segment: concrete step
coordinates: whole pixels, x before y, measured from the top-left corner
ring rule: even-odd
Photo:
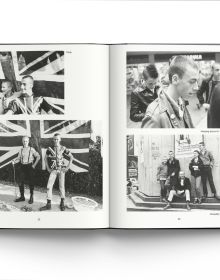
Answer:
[[[148,199],[143,200],[140,196],[137,195],[137,193],[133,193],[129,195],[130,200],[132,201],[135,207],[142,208],[146,208],[146,210],[157,210],[159,211],[163,209],[166,205],[166,203],[164,202],[147,200]],[[201,209],[208,210],[220,210],[220,203],[210,202],[206,202],[201,204],[196,204],[190,203],[191,210],[192,209],[198,209],[203,210]],[[186,209],[186,205],[185,201],[175,201],[171,203],[173,209]]]
[[[140,198],[144,201],[150,202],[148,201],[155,202],[160,202],[160,197],[158,196],[148,196],[144,194],[139,191],[136,191],[132,193],[136,195],[136,196]],[[215,199],[217,198],[212,197],[208,197],[205,202],[208,203],[219,203],[220,206],[220,200]],[[185,198],[181,198],[175,197],[173,201],[176,202],[185,202]]]

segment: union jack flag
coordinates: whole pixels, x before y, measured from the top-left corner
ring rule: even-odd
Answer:
[[[91,121],[73,120],[65,121],[67,120],[7,120],[5,121],[0,121],[0,169],[6,167],[15,158],[16,158],[22,146],[22,137],[26,135],[30,137],[30,144],[40,153],[42,160],[41,165],[42,169],[45,169],[45,155],[47,148],[53,145],[52,138],[55,133],[59,133],[61,136],[61,144],[68,148],[73,155],[74,158],[70,166],[71,170],[77,173],[83,172],[87,172],[89,168],[88,162],[89,152],[89,142],[91,138]],[[69,158],[64,158],[66,162]]]
[[[30,75],[35,79],[33,91],[36,97],[43,96],[49,104],[53,107],[53,111],[58,114],[64,114],[64,51],[12,51],[10,52],[0,52],[0,79],[7,79],[13,82],[14,87],[16,91],[20,91],[20,81],[24,75]]]

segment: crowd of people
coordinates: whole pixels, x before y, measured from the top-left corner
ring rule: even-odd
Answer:
[[[207,181],[208,180],[210,188],[214,198],[220,201],[220,198],[217,194],[216,188],[213,180],[212,169],[214,165],[214,158],[211,152],[206,149],[204,142],[199,142],[199,150],[194,150],[192,159],[189,164],[189,168],[191,175],[191,180],[185,176],[184,170],[181,170],[179,160],[174,157],[174,152],[170,150],[168,157],[164,157],[161,163],[158,168],[157,176],[157,180],[159,181],[161,189],[161,195],[160,197],[161,201],[168,203],[164,208],[165,210],[171,207],[172,200],[174,196],[181,197],[185,197],[186,201],[186,206],[187,210],[190,210],[190,204],[191,198],[194,198],[193,204],[199,203],[198,204],[205,202],[208,196]]]
[[[0,114],[14,115],[21,114],[42,114],[42,112],[49,114],[53,114],[53,107],[47,102],[45,98],[41,96],[36,98],[33,91],[34,84],[34,80],[31,75],[27,75],[22,78],[21,82],[20,91],[16,92],[13,88],[13,83],[9,80],[4,80],[1,82],[0,103]]]
[[[139,84],[131,94],[130,119],[135,122],[141,122],[141,128],[193,128],[194,125],[187,107],[192,96],[196,95],[198,99],[198,110],[203,106],[208,113],[207,128],[220,128],[220,115],[218,111],[220,104],[220,63],[215,62],[212,66],[212,75],[208,78],[200,82],[201,78],[199,66],[194,60],[186,56],[179,55],[174,57],[170,60],[169,67],[167,73],[167,77],[163,77],[159,84],[159,74],[155,64],[150,64],[143,70],[142,77]]]

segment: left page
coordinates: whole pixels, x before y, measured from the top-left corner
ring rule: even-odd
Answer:
[[[105,228],[109,226],[108,152],[108,130],[109,64],[109,46],[98,45],[62,44],[26,44],[24,45],[0,45],[0,158],[0,228]]]

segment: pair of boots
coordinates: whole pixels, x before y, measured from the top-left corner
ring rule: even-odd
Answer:
[[[16,202],[20,202],[25,201],[24,190],[24,185],[21,185],[20,187],[19,185],[20,197],[14,200]],[[29,204],[33,204],[34,200],[33,198],[34,188],[32,187],[30,187],[30,198],[28,202]]]
[[[51,200],[47,199],[47,204],[44,206],[40,208],[40,211],[51,210]],[[61,211],[65,211],[64,198],[61,198],[60,207],[60,209]]]

